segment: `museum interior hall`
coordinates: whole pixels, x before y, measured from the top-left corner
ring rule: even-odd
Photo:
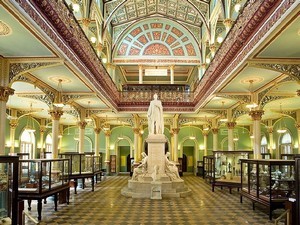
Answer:
[[[48,0],[0,0],[0,219],[8,218],[11,224],[199,224],[205,225],[276,224],[300,224],[299,188],[300,168],[300,0]],[[162,104],[163,142],[157,141],[158,134],[148,125],[150,104],[156,98]],[[163,159],[171,162],[180,176],[174,180],[165,170]],[[139,195],[139,187],[126,193],[137,181],[140,186],[145,180],[150,192]],[[148,157],[148,172],[143,171],[143,155]],[[164,178],[172,180],[170,192],[166,191]],[[159,142],[161,159],[152,151]],[[133,176],[135,171],[143,175]],[[179,181],[186,187],[177,186]]]

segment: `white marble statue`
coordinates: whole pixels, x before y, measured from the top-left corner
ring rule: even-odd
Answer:
[[[158,98],[158,94],[154,94],[153,98],[155,98],[150,102],[150,106],[149,106],[147,115],[148,117],[148,126],[149,134],[163,134],[164,130],[163,110],[162,104],[160,100],[156,99]]]
[[[148,157],[146,153],[144,152],[141,153],[143,158],[142,159],[141,164],[135,168],[134,169],[132,177],[132,180],[138,180],[139,175],[140,176],[144,176],[147,172],[147,163]]]
[[[172,180],[181,180],[178,170],[178,167],[177,167],[175,162],[169,160],[170,153],[168,151],[165,155],[165,171],[167,176]]]

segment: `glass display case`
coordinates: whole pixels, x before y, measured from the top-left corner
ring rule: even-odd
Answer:
[[[197,161],[197,176],[202,176],[203,178],[204,169],[203,165],[203,161]]]
[[[55,210],[57,210],[57,197],[59,193],[60,197],[65,195],[65,202],[69,202],[69,159],[32,159],[30,160],[19,160],[19,169],[18,184],[19,198],[21,199],[28,200],[29,210],[31,209],[31,200],[38,200],[38,219],[41,220],[42,200],[48,197],[53,195],[55,198]]]
[[[296,201],[296,206],[295,213],[294,217],[296,222],[295,224],[300,224],[300,157],[299,155],[295,157],[295,183],[296,197],[295,195]]]
[[[97,163],[95,162],[97,158],[98,157],[94,156],[94,152],[81,153],[73,152],[66,152],[64,153],[59,154],[59,157],[62,158],[69,159],[70,161],[69,179],[74,181],[74,184],[75,194],[77,194],[78,179],[82,180],[82,187],[84,190],[85,186],[85,179],[91,178],[92,191],[94,191],[94,176],[96,176],[95,171],[95,166]]]
[[[18,181],[18,166],[19,156],[0,156],[0,220],[6,220],[10,222],[8,224],[17,225],[18,221]]]
[[[203,178],[210,183],[212,182],[213,176],[213,172],[214,164],[213,155],[208,155],[210,156],[204,156],[203,159],[203,165],[204,169]]]
[[[238,188],[238,190],[241,186],[241,159],[249,159],[250,155],[254,152],[250,151],[213,151],[213,155],[214,165],[213,170],[212,191],[214,191],[214,186],[219,186],[223,187],[224,186],[229,188],[230,192],[232,188]]]
[[[241,159],[241,179],[242,183],[241,196],[241,203],[243,196],[249,198],[253,203],[253,207],[254,209],[255,203],[259,203],[268,207],[269,211],[269,215],[270,221],[272,218],[272,210],[279,208],[284,208],[284,203],[290,198],[295,196],[295,160],[277,160],[273,159],[267,160]]]
[[[271,159],[271,153],[261,153],[262,160],[263,159]]]

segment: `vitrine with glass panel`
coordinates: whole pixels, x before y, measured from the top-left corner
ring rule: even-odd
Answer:
[[[18,176],[19,156],[0,156],[0,221],[4,220],[5,221],[9,221],[9,224],[17,225],[18,219]]]
[[[214,186],[228,187],[230,191],[230,193],[232,188],[238,188],[238,190],[241,186],[241,159],[249,159],[250,155],[254,152],[250,151],[213,151],[214,168],[213,174],[212,187],[212,191],[214,191]]]
[[[272,219],[272,210],[279,208],[284,208],[284,204],[288,199],[296,196],[295,175],[295,160],[277,160],[273,159],[267,160],[243,159],[241,161],[241,176],[242,188],[240,193],[241,195],[241,203],[242,201],[242,197],[246,197],[253,201],[253,208],[255,203],[259,203],[268,207],[270,220]]]
[[[29,160],[19,160],[18,183],[19,198],[21,199],[28,200],[28,209],[31,210],[31,200],[38,200],[38,219],[41,220],[42,200],[50,196],[55,196],[55,209],[57,209],[57,198],[59,194],[61,198],[65,198],[65,202],[69,202],[69,159],[31,159]]]
[[[96,160],[94,154],[94,152],[81,153],[73,152],[67,152],[63,153],[60,153],[58,157],[68,159],[70,160],[70,164],[69,179],[73,181],[74,183],[75,194],[77,194],[78,179],[82,180],[82,187],[84,190],[85,186],[85,179],[90,179],[91,181],[92,191],[94,191],[95,161]]]

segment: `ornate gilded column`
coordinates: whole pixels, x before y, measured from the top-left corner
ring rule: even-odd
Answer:
[[[41,146],[37,146],[40,148],[40,157],[41,159],[44,151],[44,137],[46,129],[45,125],[41,125],[40,128],[40,143],[39,145]]]
[[[89,25],[91,21],[89,18],[83,18],[82,21],[83,26],[83,30],[85,33],[88,38]]]
[[[174,65],[172,65],[168,68],[170,68],[170,84],[174,84]]]
[[[50,110],[49,113],[51,115],[52,121],[52,155],[54,159],[57,158],[58,158],[58,152],[59,136],[58,138],[59,132],[59,121],[62,115],[63,115],[63,111],[60,109],[52,109],[54,110]]]
[[[85,128],[87,124],[87,122],[85,121],[80,121],[78,122],[79,130],[79,153],[84,153],[84,142]]]
[[[95,136],[95,150],[94,150],[95,152],[95,156],[99,156],[99,152],[100,140],[99,136],[101,129],[102,128],[100,128],[96,127],[98,128],[94,128]]]
[[[105,146],[106,154],[105,158],[106,168],[107,173],[111,172],[110,171],[110,138],[111,132],[112,131],[109,130],[105,131],[105,142],[106,140]]]
[[[226,125],[228,129],[228,151],[234,151],[234,143],[233,136],[234,138],[233,134],[234,128],[236,126],[236,122],[227,122]]]
[[[271,158],[274,158],[273,146],[274,146],[273,130],[273,126],[268,126],[267,129],[269,136],[269,146],[270,150]],[[275,158],[277,158],[276,156]]]
[[[143,66],[141,65],[139,65],[139,84],[143,84]]]
[[[208,155],[207,143],[208,135],[208,131],[203,131],[204,143],[203,142],[204,148],[204,156]]]
[[[18,120],[16,119],[11,119],[9,123],[10,127],[10,141],[11,145],[10,148],[10,153],[14,153],[15,151],[14,152],[15,146],[15,130],[18,125]]]
[[[13,95],[14,93],[14,89],[7,87],[0,86],[0,125],[0,156],[1,154],[4,155],[5,153],[5,134],[6,116],[6,102],[8,101],[9,95]]]
[[[139,160],[142,160],[142,158],[141,154],[143,150],[142,149],[143,139],[142,128],[139,129],[138,138],[138,153],[137,153],[139,157]]]
[[[249,112],[249,114],[252,118],[253,122],[253,130],[254,142],[253,151],[254,159],[260,159],[261,157],[260,150],[261,152],[261,133],[260,124],[262,116],[264,113],[264,111],[262,110],[253,110]]]
[[[233,22],[234,21],[230,18],[225,18],[227,19],[224,19],[223,23],[225,27],[226,31],[226,33],[228,33],[232,26]]]
[[[211,54],[212,57],[214,57],[216,50],[216,48],[215,44],[211,44],[209,47]]]
[[[139,162],[140,158],[141,157],[137,154],[139,153],[138,146],[139,130],[139,128],[133,128],[134,136],[134,162]]]
[[[298,149],[297,152],[298,150],[297,154],[300,154],[300,123],[296,123],[295,125],[297,129],[298,144]]]
[[[172,129],[174,137],[173,138],[174,142],[173,157],[173,161],[178,162],[178,134],[180,130],[180,128],[174,128]]]
[[[101,55],[103,48],[103,44],[99,42],[98,44],[97,42],[96,49],[98,57],[101,57]]]
[[[218,149],[218,133],[219,129],[216,127],[215,127],[211,129],[213,134],[213,151],[217,151]]]

